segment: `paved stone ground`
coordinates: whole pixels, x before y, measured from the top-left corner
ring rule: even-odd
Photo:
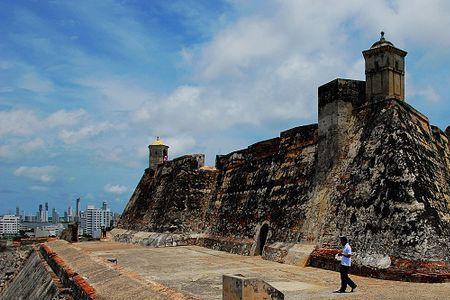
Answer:
[[[221,290],[222,274],[240,274],[262,278],[284,292],[287,300],[294,299],[448,299],[450,292],[450,283],[440,284],[429,284],[389,281],[353,276],[354,280],[359,286],[356,293],[336,294],[331,293],[339,286],[339,273],[308,267],[304,268],[267,261],[257,257],[240,256],[195,246],[159,248],[151,248],[108,241],[84,242],[70,245],[63,241],[55,241],[48,243],[72,268],[86,278],[97,290],[100,299],[221,299]],[[108,258],[118,258],[118,265],[108,262]]]

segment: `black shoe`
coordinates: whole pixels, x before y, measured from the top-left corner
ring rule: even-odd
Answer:
[[[354,292],[354,291],[357,287],[357,285],[353,286],[355,287],[352,287],[350,292]]]
[[[334,291],[333,293],[345,293],[345,289],[344,291],[340,290],[336,290],[338,291]]]

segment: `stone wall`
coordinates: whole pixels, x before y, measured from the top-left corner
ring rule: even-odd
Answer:
[[[124,211],[119,224],[121,228],[144,231],[171,232],[200,232],[204,227],[204,221],[207,207],[217,174],[216,170],[203,167],[204,155],[187,155],[165,163],[154,174],[150,169],[146,170]]]
[[[41,260],[37,251],[32,251],[24,266],[11,284],[0,294],[0,298],[6,300],[29,299],[40,299],[44,300],[61,299],[73,299],[71,295],[60,289],[57,284],[51,276],[52,272],[45,263],[45,262]]]
[[[316,160],[315,159],[317,140],[317,125],[310,125],[295,128],[281,133],[280,137],[272,140],[261,142],[251,146],[244,150],[224,156],[218,156],[216,166],[219,171],[215,191],[211,198],[206,221],[208,232],[214,235],[234,236],[240,238],[254,238],[257,233],[257,227],[266,221],[270,229],[267,241],[278,241],[295,242],[303,239],[301,229],[305,216],[305,206],[312,186]]]
[[[417,112],[404,102],[396,100],[386,100],[362,108],[355,113],[357,121],[350,139],[348,156],[332,171],[325,185],[331,184],[327,213],[323,220],[328,226],[326,234],[322,233],[319,241],[324,242],[332,242],[338,234],[345,234],[352,238],[356,250],[365,252],[387,254],[409,259],[432,260],[450,260],[450,213],[449,209],[450,197],[450,149],[439,146],[441,142],[436,140],[429,126]]]
[[[450,151],[448,134],[430,124],[426,117],[403,101],[391,99],[368,103],[364,99],[364,82],[338,79],[319,88],[319,124],[301,126],[282,132],[279,137],[254,144],[245,149],[217,156],[215,168],[202,167],[196,156],[185,156],[161,165],[155,173],[146,171],[124,211],[119,227],[126,229],[182,234],[187,233],[203,233],[208,239],[201,240],[208,246],[229,251],[241,251],[245,254],[254,254],[260,240],[260,230],[265,223],[268,227],[266,255],[282,262],[286,245],[299,243],[336,244],[338,235],[348,235],[355,250],[362,254],[388,256],[411,260],[450,261]],[[271,247],[278,242],[284,246]]]

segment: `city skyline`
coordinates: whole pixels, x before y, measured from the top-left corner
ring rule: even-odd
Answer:
[[[3,215],[13,215],[18,216],[18,212],[20,217],[31,216],[36,217],[39,212],[39,208],[45,209],[44,205],[46,202],[38,203],[36,208],[29,208],[29,211],[25,210],[21,206],[16,206],[15,211],[0,212],[0,216]],[[69,205],[64,210],[59,210],[55,207],[48,205],[49,209],[47,210],[49,214],[48,217],[52,217],[53,210],[55,209],[61,219],[65,214],[69,215],[73,217],[76,216],[75,210],[72,208],[76,206],[76,199],[73,206]],[[94,202],[85,203],[85,205],[80,205],[81,208],[85,207],[79,211],[81,212],[86,211],[89,207],[93,206],[96,208],[110,209],[114,213],[121,213],[116,211],[112,210],[107,201],[100,201],[101,205],[95,205],[98,203]],[[71,214],[67,213],[71,210]],[[35,209],[35,211],[32,210]],[[106,203],[106,208],[105,206]]]

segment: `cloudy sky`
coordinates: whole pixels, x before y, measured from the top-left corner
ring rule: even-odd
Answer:
[[[223,154],[246,146],[259,140],[277,136],[280,131],[296,126],[316,122],[317,87],[337,77],[364,79],[364,66],[361,52],[378,39],[380,30],[386,31],[386,38],[407,52],[407,101],[429,117],[431,122],[444,129],[450,124],[450,33],[450,2],[426,0],[372,1],[287,1],[233,0],[225,1],[156,1],[119,0],[83,1],[48,1],[2,0],[0,5],[0,214],[14,211],[17,204],[27,213],[34,213],[39,203],[47,202],[61,211],[72,205],[76,197],[82,197],[83,206],[108,201],[115,211],[121,212],[148,163],[147,146],[158,134],[169,145],[171,158],[187,153],[206,153],[208,164],[214,164],[215,154]]]

